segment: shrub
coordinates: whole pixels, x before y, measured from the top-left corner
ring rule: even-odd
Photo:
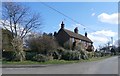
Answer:
[[[16,52],[14,51],[3,51],[2,54],[2,58],[3,56],[4,60],[11,61],[15,59],[16,57]]]
[[[32,59],[34,61],[40,62],[44,62],[48,61],[48,60],[47,56],[40,54],[35,55]]]
[[[62,52],[62,59],[66,60],[70,60],[71,58],[71,52],[67,51],[63,51],[65,52]]]
[[[58,47],[56,51],[53,52],[53,58],[56,59],[61,59],[63,52],[64,54],[65,49],[61,47]]]
[[[73,54],[73,60],[80,60],[80,56],[81,56],[80,52],[74,51],[73,52],[72,56]]]
[[[92,58],[92,55],[89,53],[87,53],[88,58]]]
[[[95,55],[95,57],[100,57],[101,56],[100,53],[96,52],[94,53]]]
[[[105,56],[105,53],[103,52],[101,52],[101,57]]]
[[[84,59],[88,59],[88,56],[86,52],[84,51],[80,51],[81,55],[81,58]]]
[[[24,51],[19,53],[14,51],[3,51],[2,54],[3,60],[10,61],[20,61],[21,57],[21,54],[25,55],[25,52]],[[24,59],[25,61],[25,56]]]
[[[84,51],[86,49],[82,43],[77,43],[79,44],[75,46],[75,50],[82,51]]]
[[[88,52],[87,54],[88,58],[92,58],[94,56],[94,52]]]
[[[27,46],[32,50],[35,50],[39,52],[39,53],[46,54],[46,55],[54,52],[54,50],[56,50],[58,46],[58,45],[55,39],[50,36],[37,36],[39,37],[34,37],[30,38],[27,40],[26,41]]]
[[[87,55],[81,55],[81,58],[85,60],[89,58],[88,57]]]
[[[32,60],[33,57],[39,53],[32,51],[26,51],[26,60]]]
[[[15,56],[14,61],[19,61],[27,59],[25,57],[25,52],[23,51],[19,51],[21,52],[17,52]]]
[[[58,51],[55,51],[53,54],[53,58],[56,59],[61,59],[61,54],[58,53]]]
[[[47,60],[53,60],[53,56],[46,56],[47,58]]]
[[[58,49],[57,47],[57,51],[60,55],[61,54],[66,50],[64,48],[60,47]]]
[[[83,59],[88,59],[88,56],[85,49],[86,49],[82,43],[78,43],[78,45],[74,48],[80,52],[82,60]]]
[[[62,59],[67,60],[80,60],[80,53],[77,51],[64,51],[62,55]]]

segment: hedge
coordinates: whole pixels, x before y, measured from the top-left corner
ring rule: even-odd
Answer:
[[[14,60],[16,57],[16,52],[14,51],[3,51],[2,54],[3,60],[10,61]]]
[[[80,60],[80,58],[81,54],[77,51],[64,51],[62,54],[62,55],[61,59],[68,60]]]
[[[49,60],[47,56],[40,54],[35,55],[32,59],[32,61],[43,62],[48,61]]]

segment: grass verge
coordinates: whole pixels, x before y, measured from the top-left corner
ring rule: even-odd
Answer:
[[[67,64],[74,63],[83,62],[87,62],[96,61],[104,59],[111,57],[112,56],[104,56],[106,57],[102,57],[94,58],[96,57],[92,58],[91,58],[87,60],[79,59],[81,60],[69,60],[71,61],[63,60],[53,60],[45,62],[41,62],[29,61],[25,61],[21,62],[17,61],[2,61],[2,64],[9,65],[26,65],[39,64],[43,65],[50,64]]]

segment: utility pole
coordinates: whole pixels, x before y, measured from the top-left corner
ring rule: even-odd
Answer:
[[[111,42],[113,48],[113,37],[111,37]]]

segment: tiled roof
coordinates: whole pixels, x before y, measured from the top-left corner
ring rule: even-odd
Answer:
[[[75,38],[85,41],[92,43],[92,41],[87,37],[80,34],[77,34],[69,30],[65,29],[63,29],[69,36]]]

